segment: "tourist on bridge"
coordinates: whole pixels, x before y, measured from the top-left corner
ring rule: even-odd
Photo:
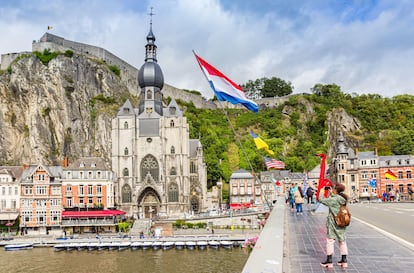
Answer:
[[[327,230],[326,247],[327,257],[326,261],[321,263],[321,266],[325,268],[333,268],[332,258],[334,251],[334,244],[337,239],[339,243],[339,249],[342,256],[341,260],[336,264],[346,269],[347,265],[347,260],[348,250],[346,242],[346,227],[338,227],[335,223],[333,216],[333,214],[337,215],[339,211],[341,206],[347,203],[348,197],[344,192],[345,188],[344,184],[336,183],[335,187],[332,191],[332,183],[328,180],[330,184],[326,184],[324,189],[320,193],[319,198],[320,202],[328,207],[331,212],[328,215],[326,224]],[[327,197],[325,197],[325,192],[328,191],[329,193]]]

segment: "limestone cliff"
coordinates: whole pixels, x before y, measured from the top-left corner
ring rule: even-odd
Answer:
[[[79,55],[68,57],[61,54],[44,65],[35,55],[28,55],[13,63],[8,71],[0,74],[0,165],[10,164],[15,165],[30,163],[60,164],[61,160],[66,156],[77,158],[81,156],[99,156],[106,157],[110,156],[110,122],[122,100],[131,96],[128,89],[108,67],[105,63]]]

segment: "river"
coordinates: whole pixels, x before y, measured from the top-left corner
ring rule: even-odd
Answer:
[[[56,252],[52,246],[47,248],[36,248],[28,250],[10,251],[6,251],[0,248],[0,272],[17,272],[66,273],[70,272],[83,273],[107,273],[129,273],[135,272],[156,273],[160,272],[167,273],[237,273],[241,272],[249,256],[239,247],[231,249],[221,249],[190,250],[186,249],[180,250],[175,249],[165,250],[145,250],[103,251],[64,251]]]

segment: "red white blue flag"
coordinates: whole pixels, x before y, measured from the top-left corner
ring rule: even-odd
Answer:
[[[285,167],[285,163],[281,161],[276,160],[271,158],[265,157],[263,157],[264,161],[266,165],[267,169],[273,169],[271,168],[278,169],[284,169]]]
[[[258,112],[258,105],[253,101],[247,98],[242,88],[218,70],[212,66],[204,60],[195,54],[195,56],[203,72],[207,78],[211,87],[220,101],[227,101],[233,104],[241,104],[251,111]]]

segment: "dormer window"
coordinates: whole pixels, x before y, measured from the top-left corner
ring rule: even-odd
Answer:
[[[130,109],[126,107],[124,108],[123,109],[123,113],[125,114],[129,114],[130,113]]]
[[[400,166],[402,162],[400,158],[398,161],[397,161]]]
[[[80,167],[85,167],[85,162],[81,162],[80,165]]]
[[[153,108],[151,107],[147,107],[146,109],[146,113],[150,114],[151,113],[153,112]]]
[[[389,167],[390,163],[390,160],[386,160],[385,162],[387,166],[388,165]]]
[[[94,162],[92,162],[91,165],[92,168],[96,167],[96,163]]]
[[[170,114],[175,115],[176,111],[176,107],[170,107],[169,110]]]

